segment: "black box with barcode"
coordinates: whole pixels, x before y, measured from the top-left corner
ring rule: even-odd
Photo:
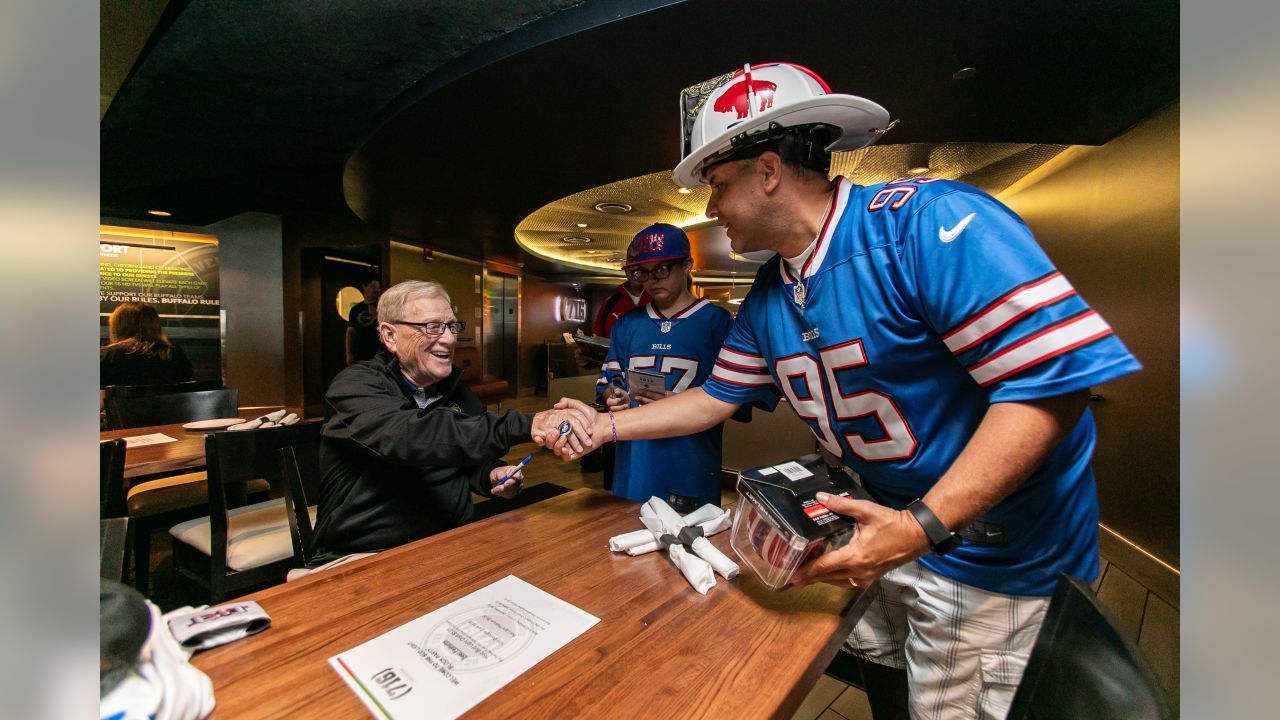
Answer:
[[[816,500],[815,495],[821,492],[864,499],[868,497],[853,478],[842,468],[830,468],[817,453],[773,465],[745,470],[739,474],[737,488],[741,498],[731,534],[731,547],[767,587],[776,590],[785,589],[797,568],[826,551],[844,546],[852,535],[855,523],[850,519],[832,512]]]

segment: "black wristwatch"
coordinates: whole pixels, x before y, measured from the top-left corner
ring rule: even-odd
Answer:
[[[959,545],[961,541],[960,536],[950,531],[921,499],[916,499],[908,505],[906,509],[911,512],[924,531],[935,555],[941,556],[945,555]]]

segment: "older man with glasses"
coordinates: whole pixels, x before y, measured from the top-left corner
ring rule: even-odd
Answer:
[[[320,459],[322,475],[315,539],[318,555],[309,563],[314,567],[349,554],[384,550],[464,524],[474,516],[471,491],[487,496],[514,497],[522,488],[522,474],[500,461],[513,445],[532,440],[541,444],[567,444],[581,453],[595,412],[579,401],[564,400],[555,408],[532,415],[509,410],[499,415],[487,411],[474,393],[461,380],[462,370],[452,364],[454,348],[467,323],[456,319],[450,298],[439,283],[407,280],[388,289],[380,298],[378,332],[386,350],[374,358],[353,364],[337,375],[325,396],[329,418],[323,427]]]

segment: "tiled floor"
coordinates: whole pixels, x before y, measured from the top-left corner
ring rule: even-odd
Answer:
[[[793,716],[793,720],[870,720],[872,717],[865,693],[861,690],[850,686],[832,677],[823,674]]]

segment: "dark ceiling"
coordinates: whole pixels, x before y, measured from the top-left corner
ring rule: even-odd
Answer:
[[[469,256],[525,262],[532,271],[561,269],[518,249],[512,231],[521,218],[555,199],[616,180],[672,168],[678,160],[677,93],[682,87],[750,62],[786,60],[817,70],[835,91],[863,95],[884,105],[899,122],[885,143],[967,142],[1102,144],[1178,97],[1178,3],[888,0],[779,2],[700,0],[684,2],[536,1],[313,2],[237,3],[172,0],[101,121],[102,210],[105,215],[142,219],[149,208],[171,210],[175,222],[200,226],[240,212],[352,212],[387,233]],[[104,24],[103,64],[117,52]],[[978,69],[970,80],[954,80],[952,74],[965,66]]]

